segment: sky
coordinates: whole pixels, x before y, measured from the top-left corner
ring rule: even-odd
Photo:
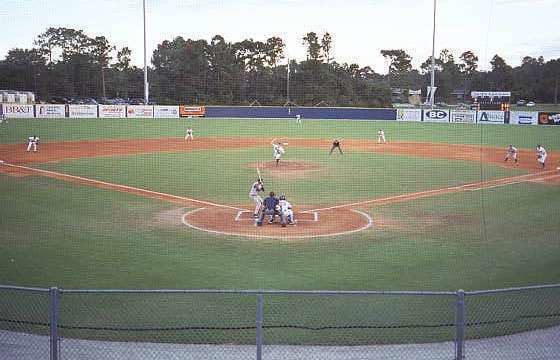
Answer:
[[[285,55],[291,59],[304,60],[306,55],[302,39],[307,32],[314,31],[321,36],[327,31],[333,36],[333,59],[340,63],[356,63],[362,66],[369,66],[379,73],[387,73],[387,64],[379,52],[383,49],[403,49],[411,55],[415,69],[430,56],[432,47],[433,0],[308,0],[304,1],[294,0],[259,1],[255,0],[147,0],[147,37],[148,59],[159,42],[179,37],[210,40],[215,34],[220,34],[228,41],[240,41],[248,38],[263,41],[272,36],[280,36],[286,43]],[[437,0],[436,55],[442,48],[450,49],[457,59],[465,50],[472,50],[479,56],[481,69],[487,69],[494,54],[500,54],[510,65],[518,66],[524,56],[543,56],[546,60],[560,58],[560,0]],[[35,37],[50,27],[67,27],[84,30],[89,36],[105,36],[118,48],[128,46],[132,51],[132,62],[139,67],[143,64],[142,0],[0,0],[0,59],[12,48],[32,48]]]

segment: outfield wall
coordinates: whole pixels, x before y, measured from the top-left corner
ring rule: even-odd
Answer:
[[[380,120],[414,122],[459,123],[533,125],[560,125],[560,113],[556,112],[472,110],[438,109],[386,109],[364,108],[316,107],[231,106],[143,105],[74,105],[40,104],[35,105],[23,104],[0,104],[0,114],[8,118],[165,118],[196,117],[219,118],[253,118],[264,119],[294,118],[298,114],[303,119]]]
[[[261,107],[239,106],[206,106],[206,117],[214,117],[253,118],[293,118],[298,114],[304,119],[340,119],[363,120],[396,120],[396,109],[353,108],[319,107]]]

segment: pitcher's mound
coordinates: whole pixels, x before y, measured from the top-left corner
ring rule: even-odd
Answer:
[[[313,163],[298,161],[285,161],[281,160],[277,166],[275,161],[264,162],[260,163],[250,163],[245,166],[252,169],[260,169],[273,176],[285,179],[298,179],[305,178],[316,172],[317,172],[323,169],[320,165]]]

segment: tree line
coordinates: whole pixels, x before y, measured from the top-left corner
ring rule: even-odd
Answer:
[[[429,85],[430,57],[417,69],[413,69],[411,56],[403,49],[389,49],[380,51],[388,64],[388,74],[378,74],[371,67],[337,62],[332,57],[333,36],[327,32],[321,35],[310,31],[301,40],[306,49],[306,60],[283,62],[285,45],[281,37],[271,37],[263,41],[248,39],[238,42],[230,42],[220,35],[214,36],[209,42],[203,39],[186,39],[180,36],[161,42],[153,52],[149,68],[150,98],[160,104],[275,105],[295,104],[310,106],[390,106],[392,99],[392,89],[399,88],[405,95],[408,90],[424,89]],[[50,28],[37,36],[31,49],[13,48],[0,63],[0,88],[35,92],[38,98],[47,101],[55,96],[105,98],[143,98],[143,70],[131,64],[131,50],[126,47],[118,49],[104,36],[91,37],[81,30],[66,28]],[[495,54],[491,62],[491,71],[478,70],[479,57],[472,51],[464,51],[458,58],[445,48],[435,60],[437,96],[442,101],[453,101],[455,90],[512,91],[514,97],[541,102],[557,102],[560,73],[560,58],[546,62],[542,58],[524,57],[520,66],[512,67],[501,57]]]

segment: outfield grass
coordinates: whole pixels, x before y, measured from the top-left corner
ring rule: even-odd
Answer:
[[[186,126],[192,126],[196,136],[223,137],[278,137],[315,138],[376,139],[377,130],[383,127],[388,141],[422,141],[457,144],[477,144],[502,147],[513,144],[521,148],[529,148],[534,149],[537,144],[542,144],[550,150],[560,149],[560,130],[553,127],[512,125],[504,126],[465,124],[416,123],[389,121],[340,121],[306,120],[299,126],[292,120],[269,119],[265,120],[245,119],[208,119],[203,118],[194,120],[176,119],[48,119],[44,120],[32,119],[13,119],[8,125],[0,127],[0,143],[25,143],[28,137],[35,134],[44,142],[70,140],[107,139],[134,139],[168,137],[184,137]]]

